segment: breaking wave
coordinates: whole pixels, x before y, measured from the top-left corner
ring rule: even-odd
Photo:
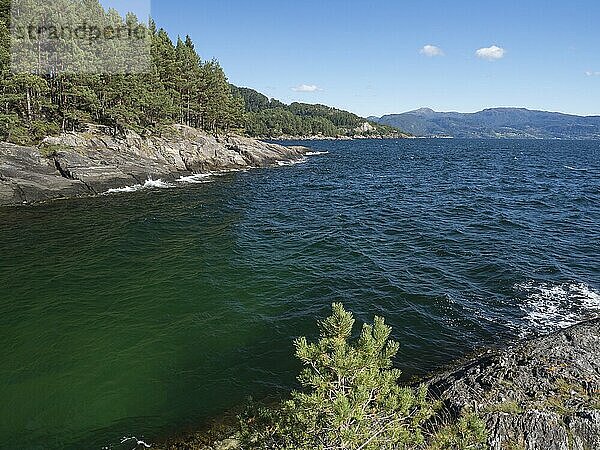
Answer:
[[[588,170],[589,169],[583,168],[577,168],[570,166],[565,165],[564,168],[569,170],[581,172],[587,172]]]
[[[306,163],[309,160],[306,158],[302,158],[297,160],[281,161],[277,161],[277,165],[280,166],[292,166],[298,164]]]
[[[117,188],[109,189],[105,194],[125,193],[129,193],[138,191],[144,189],[163,189],[172,187],[174,186],[161,180],[162,179],[154,180],[150,178],[143,184],[138,184],[121,188]]]
[[[199,184],[208,183],[212,181],[211,178],[214,175],[210,173],[205,173],[201,174],[197,174],[180,178],[176,181],[180,183],[184,183]]]
[[[526,328],[545,332],[549,332],[568,327],[587,319],[600,315],[600,294],[585,283],[555,283],[545,282],[539,283],[531,281],[515,284],[515,289],[524,299],[520,307],[523,312]]]

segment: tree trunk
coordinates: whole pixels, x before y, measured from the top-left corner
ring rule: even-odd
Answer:
[[[31,123],[32,120],[32,116],[31,99],[31,89],[28,87],[26,90],[27,106],[27,111],[28,119]]]

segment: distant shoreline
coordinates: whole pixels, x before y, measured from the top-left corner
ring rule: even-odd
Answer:
[[[489,138],[530,139],[596,140],[600,140],[600,116],[579,116],[552,112],[531,110],[523,108],[493,108],[473,113],[445,112],[438,112],[428,108],[420,109],[399,114],[390,114],[380,117],[370,117],[369,119],[378,124],[393,127],[418,136],[452,136],[456,138]]]
[[[417,137],[406,135],[393,135],[365,136],[359,135],[361,136],[339,136],[335,137],[321,136],[293,136],[271,137],[265,137],[257,138],[263,141],[272,142],[303,141],[343,141],[366,140],[387,140],[410,139],[414,139]]]

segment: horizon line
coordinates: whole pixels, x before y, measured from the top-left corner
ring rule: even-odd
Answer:
[[[435,113],[447,113],[470,114],[474,114],[491,110],[521,110],[525,111],[558,114],[577,117],[588,118],[600,117],[600,113],[592,114],[571,113],[567,112],[526,107],[510,106],[494,106],[492,107],[482,107],[484,108],[469,111],[447,110],[438,110],[428,107],[422,107],[399,112],[386,113],[382,115],[370,115],[365,117],[377,117],[379,118],[392,115],[398,115],[421,111],[424,110],[429,110]]]

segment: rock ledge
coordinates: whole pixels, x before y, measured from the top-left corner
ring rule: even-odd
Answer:
[[[109,128],[98,126],[90,126],[88,131],[81,133],[67,133],[60,136],[46,138],[38,149],[0,142],[0,206],[36,203],[54,199],[95,195],[113,189],[144,183],[148,179],[171,181],[187,175],[232,169],[252,168],[274,166],[281,162],[299,161],[308,150],[302,147],[288,147],[237,136],[229,136],[218,138],[195,129],[183,126],[173,126],[158,136],[143,137],[131,130],[118,137],[111,136]]]

